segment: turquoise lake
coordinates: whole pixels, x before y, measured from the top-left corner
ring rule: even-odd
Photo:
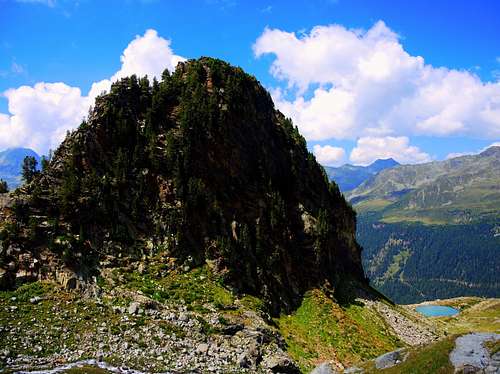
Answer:
[[[447,306],[433,305],[423,305],[425,306],[420,306],[416,307],[416,311],[428,317],[429,317],[452,316],[458,314],[459,310],[452,307]]]

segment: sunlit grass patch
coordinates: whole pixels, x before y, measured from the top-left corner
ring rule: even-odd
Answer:
[[[372,358],[401,346],[400,342],[387,331],[387,327],[378,315],[369,308],[359,305],[353,304],[341,306],[328,297],[321,290],[312,290],[306,294],[299,308],[292,315],[282,315],[277,321],[279,328],[288,346],[287,351],[298,363],[302,370],[306,372],[323,361],[336,360],[348,365]]]

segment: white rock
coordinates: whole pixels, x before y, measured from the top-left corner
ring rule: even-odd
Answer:
[[[137,314],[139,310],[140,304],[136,302],[133,302],[129,305],[128,309],[128,313],[131,314]]]

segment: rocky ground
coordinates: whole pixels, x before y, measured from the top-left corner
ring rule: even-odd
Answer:
[[[366,374],[385,373],[389,374],[412,373],[418,374],[422,373],[429,374],[433,373],[480,374],[500,374],[500,335],[493,333],[471,333],[452,339],[448,347],[453,349],[440,350],[442,343],[433,348],[425,350],[419,349],[411,351],[404,348],[386,353],[358,367],[353,367],[343,370],[339,370],[329,362],[321,363],[310,374]],[[429,356],[429,352],[434,353]]]
[[[78,290],[68,289],[76,284],[63,282],[64,286],[51,282],[37,282],[20,287],[16,291],[0,293],[0,362],[5,372],[16,372],[47,368],[67,368],[68,363],[87,364],[91,359],[109,371],[123,367],[145,372],[228,372],[297,373],[299,369],[287,352],[288,347],[276,321],[270,318],[264,310],[259,299],[248,296],[236,297],[216,281],[205,268],[182,271],[173,271],[160,280],[151,279],[139,264],[123,268],[109,268],[102,271],[103,276],[95,286],[89,287],[76,283]],[[382,302],[364,300],[367,310],[383,309]],[[390,316],[400,315],[399,321],[410,321],[394,310]],[[419,330],[415,330],[415,339],[423,339]],[[336,361],[336,368],[344,367],[340,361]],[[428,330],[430,338],[435,336]]]
[[[470,373],[474,372],[483,373],[489,373],[493,374],[500,373],[500,351],[490,352],[485,346],[486,342],[500,343],[500,334],[490,333],[472,333],[460,337],[456,339],[456,344],[455,348],[450,354],[450,360],[456,371]]]
[[[92,286],[66,281],[72,277],[65,277],[60,283],[41,281],[21,286],[16,291],[0,291],[0,373],[23,372],[44,369],[40,373],[81,373],[79,367],[91,365],[105,373],[233,373],[292,373],[307,372],[326,359],[317,374],[340,372],[355,373],[366,369],[362,362],[399,347],[407,347],[402,353],[386,355],[378,359],[397,365],[411,352],[434,342],[443,336],[443,319],[428,319],[416,314],[412,307],[399,306],[362,294],[349,305],[336,304],[318,291],[294,313],[277,318],[270,317],[260,299],[247,295],[236,296],[211,273],[208,265],[200,268],[168,268],[169,259],[150,260],[147,267],[141,262],[115,267],[103,265],[100,276]],[[497,303],[484,300],[467,304],[462,312],[469,322],[479,318],[482,324],[473,326],[487,329],[492,326],[484,323],[498,317]],[[460,326],[464,317],[449,318],[446,326],[452,326],[450,321]],[[497,363],[498,353],[490,355]]]
[[[249,300],[230,299],[226,305],[215,305],[223,299],[205,300],[200,296],[201,305],[179,300],[175,302],[159,302],[147,296],[140,290],[132,290],[118,286],[110,290],[105,287],[100,288],[91,296],[82,296],[82,292],[63,289],[54,284],[37,282],[20,288],[14,292],[2,292],[0,303],[0,361],[7,372],[56,367],[62,364],[91,359],[117,366],[123,366],[146,372],[274,372],[278,371],[290,373],[299,371],[285,352],[284,342],[260,312],[242,305]],[[192,281],[210,283],[204,275],[184,274]]]
[[[413,346],[424,344],[427,344],[438,339],[441,334],[435,326],[420,315],[409,308],[401,307],[391,307],[384,303],[377,301],[371,301],[367,300],[366,303],[377,310],[384,318],[387,323],[391,326],[399,337],[408,345]]]

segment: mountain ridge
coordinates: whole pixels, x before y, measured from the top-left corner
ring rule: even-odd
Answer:
[[[355,189],[347,193],[347,198],[362,211],[377,211],[395,221],[396,217],[422,220],[435,218],[436,222],[443,221],[459,223],[475,217],[489,216],[494,217],[499,214],[496,208],[500,202],[500,191],[496,187],[500,177],[500,147],[491,147],[477,155],[468,155],[446,160],[414,165],[402,165],[389,169],[384,170]]]
[[[372,176],[385,169],[400,165],[398,162],[391,158],[386,159],[378,159],[369,165],[365,166],[346,164],[339,167],[334,167],[324,166],[326,172],[329,178],[337,183],[341,191],[345,193],[357,187],[366,180]]]

